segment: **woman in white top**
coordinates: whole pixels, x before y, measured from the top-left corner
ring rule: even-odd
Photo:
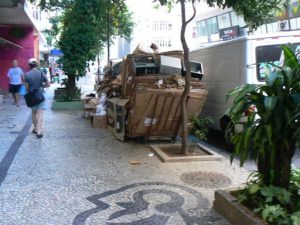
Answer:
[[[24,81],[24,74],[22,69],[18,66],[18,62],[17,60],[13,60],[13,67],[8,70],[7,76],[9,79],[9,92],[12,93],[13,98],[14,100],[13,105],[14,103],[17,107],[21,106],[19,104],[19,93],[21,86]]]

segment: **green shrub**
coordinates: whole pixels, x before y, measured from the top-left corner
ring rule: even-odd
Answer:
[[[81,93],[81,89],[80,89],[76,87],[75,90],[66,90],[66,94],[63,94],[58,97],[57,101],[62,102],[76,101],[80,101]]]
[[[201,116],[197,117],[194,117],[193,122],[192,134],[193,134],[198,138],[201,140],[207,140],[207,137],[209,130],[208,128],[213,122],[212,118],[208,117]]]
[[[245,189],[238,191],[237,195],[239,202],[240,202],[251,209],[256,213],[260,215],[265,221],[272,225],[300,225],[300,184],[299,180],[300,176],[300,169],[293,169],[291,175],[289,188],[287,189],[270,185],[271,186],[265,186],[262,181],[258,173],[254,173],[255,178],[248,183]]]

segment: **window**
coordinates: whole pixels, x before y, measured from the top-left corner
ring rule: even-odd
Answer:
[[[267,27],[265,24],[261,26],[257,28],[258,29],[253,32],[255,36],[256,35],[265,34],[267,33]]]
[[[231,23],[229,13],[224,13],[226,14],[222,14],[217,17],[218,18],[218,22],[219,28],[220,29],[231,27]]]
[[[292,18],[294,19],[290,19],[291,28],[292,30],[297,29],[297,22],[296,18]]]
[[[200,21],[199,21],[196,23],[197,27],[197,32],[199,37],[203,36],[207,36],[206,24],[204,20]]]
[[[300,29],[300,17],[296,18],[297,25],[297,29]]]
[[[153,24],[153,30],[156,31],[168,30],[169,28],[169,30],[172,29],[172,24],[168,24],[167,21],[154,21]]]
[[[219,32],[218,27],[217,18],[215,17],[211,17],[213,18],[210,18],[206,20],[207,32],[208,35],[214,34]]]
[[[41,20],[41,11],[39,7],[35,6],[32,8],[32,14],[34,19],[39,20]]]
[[[277,32],[278,30],[278,22],[276,21],[277,22],[267,24],[267,31],[268,33]]]
[[[268,68],[272,70],[275,66],[281,66],[283,61],[283,53],[281,48],[280,45],[270,45],[268,46],[260,46],[256,48],[256,63],[257,77],[259,81],[264,81],[265,79],[265,70]],[[295,43],[291,45],[287,45],[295,52],[300,52],[300,43]]]
[[[237,25],[241,27],[244,27],[246,25],[244,20],[243,17],[239,16],[233,11],[231,13],[230,11],[231,23],[232,21],[232,26],[237,26]]]
[[[292,30],[299,29],[300,29],[300,17],[298,17],[296,18],[290,19],[291,28]]]
[[[158,47],[164,48],[168,47],[172,47],[172,40],[168,39],[166,39],[160,38],[162,39],[157,39],[153,41]]]

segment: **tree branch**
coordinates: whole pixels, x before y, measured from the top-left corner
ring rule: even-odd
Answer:
[[[195,17],[196,15],[195,1],[196,0],[192,0],[193,14],[190,19],[186,21],[186,24],[190,23]]]

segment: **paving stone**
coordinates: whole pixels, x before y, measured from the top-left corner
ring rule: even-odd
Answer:
[[[30,132],[19,147],[16,155],[0,187],[0,210],[2,214],[0,218],[0,224],[29,225],[65,225],[69,224],[78,225],[84,224],[93,225],[103,224],[108,225],[112,224],[151,225],[157,224],[170,225],[192,224],[207,225],[229,225],[227,221],[221,217],[211,209],[215,189],[222,188],[224,183],[208,188],[181,180],[182,175],[197,171],[208,171],[213,174],[222,174],[231,181],[225,185],[236,186],[246,181],[249,173],[235,164],[231,165],[229,159],[221,161],[178,163],[163,163],[154,156],[149,156],[150,150],[148,145],[132,141],[124,142],[117,141],[108,130],[91,128],[90,121],[81,117],[80,112],[56,111],[51,111],[49,102],[53,90],[50,90],[45,116],[45,137],[39,140]],[[16,112],[10,105],[6,114],[11,114],[18,125],[14,130],[0,128],[0,141],[4,140],[3,135],[7,136],[7,142],[1,146],[0,156],[6,154],[8,149],[19,135],[25,124],[30,112],[25,106],[21,107],[20,112]],[[133,159],[141,164],[133,165],[129,164]]]

